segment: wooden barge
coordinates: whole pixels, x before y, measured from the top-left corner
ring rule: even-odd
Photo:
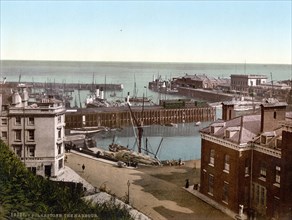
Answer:
[[[151,125],[155,124],[164,125],[172,123],[188,123],[192,122],[205,121],[211,121],[215,119],[216,112],[215,108],[211,107],[191,107],[185,108],[167,109],[161,106],[146,106],[142,112],[142,107],[131,107],[134,116],[138,121],[142,122],[143,126]],[[67,112],[65,117],[66,129],[70,129],[83,127],[96,126],[103,126],[113,128],[117,128],[124,127],[133,125],[132,119],[130,111],[128,107],[107,107],[101,108],[79,109],[75,112]]]

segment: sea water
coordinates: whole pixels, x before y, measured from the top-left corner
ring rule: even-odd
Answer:
[[[133,95],[135,87],[139,96],[148,96],[153,102],[158,103],[159,98],[165,99],[178,98],[181,96],[161,95],[148,89],[148,83],[155,78],[161,77],[162,80],[169,80],[175,77],[196,74],[204,74],[215,77],[230,77],[231,74],[262,74],[267,76],[269,82],[271,75],[273,81],[291,79],[292,72],[291,65],[259,64],[227,64],[205,63],[163,63],[137,62],[133,63],[129,62],[99,62],[31,61],[1,61],[1,68],[0,66],[1,77],[6,77],[6,81],[26,82],[69,83],[123,84],[124,88],[123,91],[118,92],[116,98],[124,98],[128,92]],[[208,121],[196,127],[193,123],[180,124],[176,127],[165,127],[157,125],[144,128],[143,147],[148,137],[148,148],[162,160],[180,159],[184,160],[199,159],[201,151],[201,141],[199,133],[199,129],[208,125]],[[105,134],[99,134],[94,137],[97,142],[97,146],[107,149],[109,144],[113,142],[136,149],[137,145],[133,128],[129,127],[119,131],[115,131]],[[82,91],[81,98],[77,101],[84,104],[85,99],[89,91]],[[106,91],[106,97],[110,98],[111,91]],[[217,117],[221,117],[221,111],[216,112]],[[73,98],[79,99],[76,92]],[[159,151],[156,150],[161,142]]]

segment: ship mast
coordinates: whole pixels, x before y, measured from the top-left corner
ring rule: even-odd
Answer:
[[[138,152],[141,153],[142,151],[141,152],[142,147],[142,143],[143,129],[140,121],[137,120],[128,102],[129,111],[130,109],[131,116],[133,119],[137,128],[138,132]]]

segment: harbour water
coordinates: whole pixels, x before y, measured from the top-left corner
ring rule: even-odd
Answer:
[[[158,125],[154,125],[143,128],[142,152],[145,153],[146,146],[149,152],[157,155],[160,160],[179,160],[177,159],[187,160],[200,159],[201,149],[201,141],[199,133],[199,130],[208,124],[210,122],[204,122],[199,126],[195,126],[195,123],[186,123],[171,127]],[[107,150],[109,145],[113,142],[120,145],[125,146],[132,150],[137,151],[137,143],[135,137],[135,131],[137,134],[137,131],[131,127],[127,127],[120,131],[115,131],[104,133],[100,133],[93,136],[97,143],[97,147]],[[148,139],[146,144],[146,138]]]
[[[124,98],[129,91],[132,95],[136,84],[138,96],[148,96],[157,104],[159,99],[163,99],[178,98],[178,96],[163,95],[163,97],[155,92],[148,90],[148,82],[152,80],[154,75],[157,78],[159,74],[163,80],[168,80],[174,77],[181,76],[188,74],[204,74],[216,77],[228,77],[232,74],[264,74],[269,78],[272,72],[273,80],[286,80],[290,79],[292,74],[291,65],[257,64],[219,64],[197,63],[141,63],[119,62],[78,62],[44,61],[1,61],[1,76],[6,77],[7,81],[34,82],[43,82],[52,83],[56,82],[63,83],[86,83],[90,84],[95,83],[102,84],[104,83],[123,84],[124,90],[117,93],[117,98]],[[162,138],[163,138],[160,150],[157,155],[161,160],[182,159],[182,160],[199,159],[201,142],[200,140],[199,129],[207,125],[209,123],[203,123],[199,126],[184,123],[186,124],[180,124],[176,127],[164,127],[157,125],[144,128],[144,137],[148,137],[149,143],[148,142],[149,149],[156,154],[157,148]],[[129,146],[129,148],[136,147],[133,128],[124,128],[121,132],[95,135],[97,146],[105,148],[111,143],[114,136],[116,137],[115,142],[122,145]],[[83,103],[89,91],[83,91],[81,95],[81,102]],[[111,91],[106,91],[106,98],[110,98]],[[217,111],[217,116],[220,117],[221,113]],[[74,98],[78,97],[76,93]]]

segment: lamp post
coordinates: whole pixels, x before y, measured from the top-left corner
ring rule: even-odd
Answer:
[[[127,183],[128,188],[128,192],[127,197],[128,197],[127,200],[128,204],[130,204],[130,199],[129,190],[130,186],[130,182],[129,179]]]

